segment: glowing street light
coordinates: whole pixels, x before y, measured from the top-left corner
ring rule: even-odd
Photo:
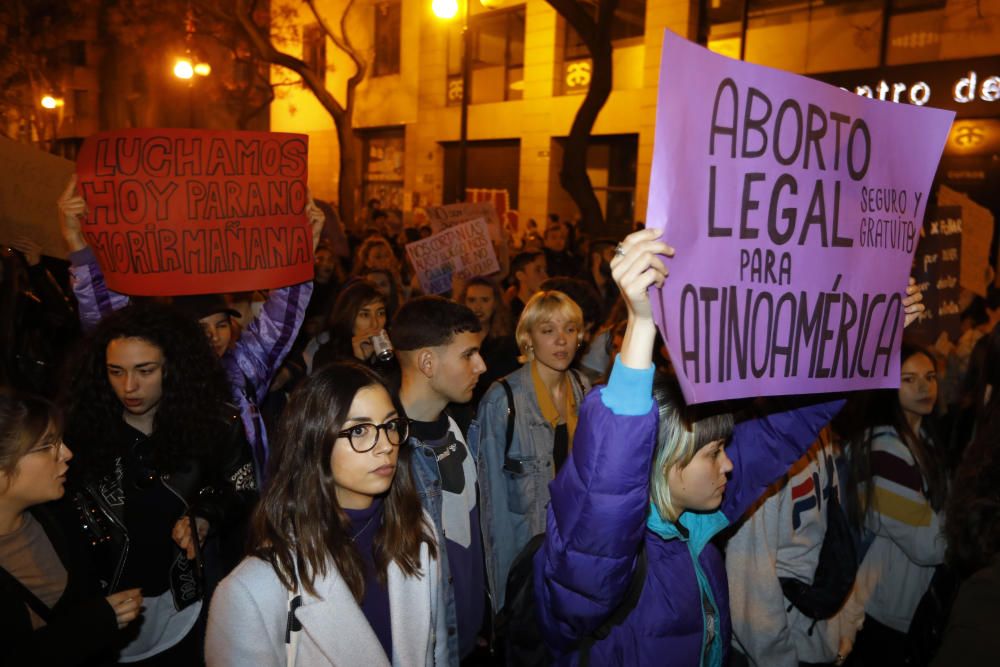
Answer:
[[[458,14],[459,8],[458,0],[432,0],[432,11],[436,17],[446,20],[449,20],[453,18]]]
[[[211,66],[207,63],[198,63],[194,65],[193,71],[195,75],[202,76],[208,76],[211,72]]]
[[[41,107],[52,110],[64,104],[63,100],[60,98],[56,98],[51,95],[45,95],[41,100]]]
[[[470,33],[468,24],[470,13],[470,0],[464,0],[464,13],[462,27],[462,57],[461,66],[462,88],[458,166],[458,201],[466,201],[468,146],[468,109],[470,101],[470,73],[471,69],[470,54]],[[431,8],[434,15],[442,20],[451,20],[459,14],[459,0],[432,0]]]
[[[190,60],[186,58],[179,58],[175,63],[173,70],[175,76],[181,79],[187,80],[193,77],[195,70]]]

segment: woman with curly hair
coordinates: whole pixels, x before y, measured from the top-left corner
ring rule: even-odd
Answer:
[[[399,283],[401,279],[401,269],[400,262],[388,240],[379,234],[373,234],[364,240],[357,248],[351,274],[355,276],[361,276],[368,271],[374,269],[381,269],[390,271]]]
[[[211,603],[205,654],[209,667],[284,667],[288,665],[447,665],[448,638],[437,542],[431,518],[423,512],[409,464],[412,448],[403,446],[409,426],[398,399],[372,370],[350,360],[319,369],[294,393],[279,425],[272,479],[253,517],[249,556],[220,585]]]
[[[220,544],[255,498],[253,467],[236,408],[230,405],[227,379],[198,323],[165,304],[133,304],[108,316],[99,324],[70,385],[66,438],[78,455],[71,479],[84,528],[95,547],[95,564],[106,592],[140,587],[145,597],[144,620],[133,628],[121,650],[120,661],[139,664],[199,664],[201,652],[200,614],[205,580],[223,567]],[[211,529],[214,539],[204,543]]]

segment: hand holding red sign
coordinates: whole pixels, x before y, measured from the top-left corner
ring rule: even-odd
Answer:
[[[82,234],[82,222],[86,212],[86,202],[76,189],[77,177],[74,173],[70,178],[68,185],[58,200],[58,205],[61,215],[60,219],[62,233],[70,252],[75,252],[87,246]]]
[[[194,294],[275,288],[311,279],[316,216],[306,187],[307,139],[304,135],[252,132],[173,130],[126,130],[99,134],[87,139],[78,158],[79,189],[87,203],[85,218],[72,185],[60,201],[64,216],[64,233],[71,248],[82,241],[94,249],[111,289],[134,295]]]

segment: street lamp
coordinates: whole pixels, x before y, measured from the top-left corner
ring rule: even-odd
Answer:
[[[176,59],[173,71],[174,75],[178,78],[185,80],[191,79],[196,75],[204,77],[211,73],[211,68],[208,63],[200,62],[193,62],[190,56]]]
[[[194,128],[195,124],[195,111],[193,91],[194,80],[196,76],[205,77],[211,73],[211,66],[207,63],[199,62],[189,53],[184,56],[176,59],[173,69],[174,76],[182,80],[187,81],[188,87],[189,127]]]
[[[461,115],[460,126],[458,180],[459,200],[464,202],[466,198],[468,145],[468,111],[470,96],[470,41],[469,22],[470,0],[464,0],[464,11],[462,29],[462,65],[461,69],[462,83]],[[458,6],[459,0],[432,0],[432,11],[436,16],[445,20],[452,20],[458,13]]]
[[[188,80],[192,78],[194,74],[194,67],[190,59],[186,58],[179,58],[175,63],[173,70],[174,75],[178,78],[185,80]]]
[[[436,17],[446,20],[450,20],[456,16],[458,12],[458,0],[432,0],[432,10]]]
[[[64,105],[64,100],[61,98],[57,98],[51,95],[46,95],[42,97],[40,102],[42,107],[46,109],[53,110]]]

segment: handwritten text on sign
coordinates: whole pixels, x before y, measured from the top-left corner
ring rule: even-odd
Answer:
[[[721,57],[668,32],[664,42],[647,225],[666,228],[665,239],[677,249],[664,289],[651,291],[655,312],[689,403],[740,397],[899,386],[899,349],[903,320],[902,297],[924,214],[926,196],[954,114],[929,108],[906,107],[868,100],[806,78]],[[676,94],[682,90],[705,90],[701,97]]]
[[[492,242],[499,244],[505,239],[497,211],[492,202],[463,202],[450,205],[427,207],[426,212],[430,220],[433,232],[437,233],[452,226],[475,219],[482,218],[486,220],[489,228]]]
[[[171,295],[276,288],[312,278],[311,235],[306,217],[307,138],[303,135],[254,132],[205,131],[156,129],[106,132],[87,138],[78,158],[79,188],[88,204],[88,215],[82,233],[94,250],[111,288],[128,294]]]
[[[955,206],[929,207],[927,217],[918,246],[913,273],[917,285],[923,294],[924,311],[907,332],[907,337],[927,346],[932,346],[942,332],[946,332],[954,342],[960,335],[960,320],[959,297],[961,289],[959,281],[962,243],[962,208]]]
[[[479,275],[487,275],[500,270],[492,244],[486,220],[478,219],[450,227],[425,239],[406,245],[406,252],[417,273],[422,289],[428,294],[438,294],[451,290],[453,274],[465,279]]]

